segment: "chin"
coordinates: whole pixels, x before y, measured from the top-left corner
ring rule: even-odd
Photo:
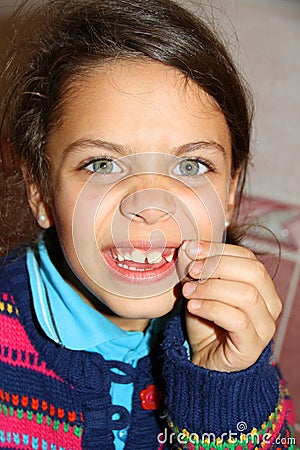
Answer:
[[[167,292],[167,293],[152,297],[146,298],[137,298],[131,299],[123,297],[116,297],[113,302],[108,302],[104,303],[118,316],[125,319],[151,319],[161,317],[169,313],[174,307],[178,300],[174,295],[174,293]]]

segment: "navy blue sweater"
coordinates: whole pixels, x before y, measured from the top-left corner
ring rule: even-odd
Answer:
[[[110,450],[114,448],[112,430],[121,430],[129,426],[125,450],[157,450],[161,448],[254,448],[250,442],[244,445],[240,432],[259,434],[269,431],[271,442],[292,432],[288,423],[289,405],[286,392],[276,367],[270,363],[270,345],[256,363],[244,371],[228,373],[207,370],[194,365],[189,359],[183,343],[185,339],[184,322],[180,314],[171,319],[157,349],[148,356],[141,359],[136,369],[126,364],[104,360],[101,355],[82,351],[75,351],[60,347],[46,337],[37,322],[33,309],[25,258],[20,258],[3,265],[0,274],[0,448],[42,448],[52,450],[76,448]],[[131,416],[125,410],[112,404],[109,391],[112,380],[119,376],[113,371],[114,367],[121,368],[125,376],[135,381]],[[223,443],[219,440],[210,443],[204,442],[208,433],[213,433],[211,439],[223,436]],[[225,443],[232,432],[237,439],[235,444]],[[200,443],[193,444],[196,432]],[[117,421],[111,417],[116,413],[120,414]],[[276,441],[276,448],[284,448]],[[286,448],[296,448],[292,445]]]

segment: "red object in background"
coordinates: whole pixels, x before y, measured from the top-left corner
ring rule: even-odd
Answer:
[[[285,380],[295,408],[295,433],[298,446],[300,441],[300,385],[299,381],[300,359],[299,343],[300,339],[300,224],[300,206],[280,202],[265,198],[258,198],[248,197],[242,201],[241,215],[253,217],[255,221],[272,230],[280,243],[281,255],[279,259],[279,249],[278,244],[267,229],[260,234],[260,227],[255,227],[250,230],[250,240],[263,250],[271,251],[274,256],[268,259],[266,266],[269,270],[284,307],[277,323],[277,331],[275,337],[274,353]]]

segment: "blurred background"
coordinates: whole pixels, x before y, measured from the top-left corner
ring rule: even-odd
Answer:
[[[269,270],[274,275],[274,281],[284,304],[284,308],[278,323],[274,346],[274,352],[279,362],[295,405],[296,434],[298,446],[300,442],[300,127],[298,122],[300,118],[300,0],[202,0],[208,15],[213,17],[214,26],[224,37],[238,66],[248,82],[254,95],[255,105],[255,118],[252,144],[253,161],[246,189],[246,195],[242,207],[244,214],[251,214],[256,221],[269,229],[276,235],[281,247],[281,255],[279,267],[277,257],[272,258],[267,262]],[[259,249],[267,249],[278,255],[278,246],[271,234],[267,232],[261,233],[260,228],[253,228],[251,239]],[[178,0],[200,14],[199,1]]]
[[[200,3],[205,6],[207,17],[213,17],[215,28],[222,33],[240,69],[245,75],[254,94],[256,108],[255,125],[252,144],[254,157],[249,180],[246,187],[246,197],[243,204],[243,211],[252,215],[275,233],[281,245],[281,259],[279,267],[276,273],[277,258],[272,259],[276,274],[274,280],[284,304],[283,312],[279,320],[274,349],[295,404],[296,414],[296,429],[299,445],[300,439],[300,91],[300,0],[204,0]],[[7,43],[6,33],[7,25],[7,18],[16,5],[16,0],[0,0],[0,51],[4,50]],[[259,244],[274,248],[274,252],[279,251],[273,240],[254,229],[252,239]],[[177,0],[202,15],[204,13],[199,7],[200,0]]]
[[[247,215],[250,211],[257,221],[272,230],[276,234],[281,246],[281,259],[274,281],[284,304],[284,308],[278,323],[277,333],[275,339],[274,352],[279,362],[295,405],[297,443],[300,444],[300,128],[299,124],[300,114],[300,0],[206,0],[207,10],[213,12],[215,27],[223,33],[237,63],[249,84],[254,96],[256,110],[252,145],[253,153],[253,163],[246,189],[246,196],[242,208]],[[273,249],[274,253],[278,253],[278,247],[269,232],[261,234],[258,228],[253,230],[252,239],[262,248]],[[275,273],[278,260],[275,256],[269,263],[271,272]],[[180,0],[185,4],[189,4],[192,9],[197,10],[197,1]]]

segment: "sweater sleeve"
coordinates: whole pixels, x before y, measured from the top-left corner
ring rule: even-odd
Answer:
[[[180,315],[171,320],[166,331],[164,343],[164,364],[163,373],[166,385],[166,415],[169,428],[167,440],[170,447],[185,449],[225,449],[252,449],[256,448],[273,449],[295,449],[296,445],[292,429],[292,409],[287,390],[276,365],[271,360],[271,345],[267,347],[257,362],[246,370],[228,373],[209,370],[195,365],[189,360],[186,349],[183,344],[184,338]]]

